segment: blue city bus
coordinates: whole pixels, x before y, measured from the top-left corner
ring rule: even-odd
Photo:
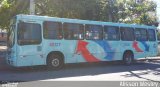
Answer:
[[[21,14],[14,17],[11,21],[10,29],[8,35],[8,50],[6,59],[8,64],[15,67],[37,66],[38,65],[46,65],[50,68],[61,68],[64,64],[73,63],[97,62],[104,61],[116,61],[123,60],[124,64],[128,65],[132,64],[134,60],[138,60],[140,58],[153,57],[157,55],[157,46],[156,27],[152,26],[141,25],[133,24],[115,23],[109,22],[94,21],[86,20],[72,19],[43,16],[27,15],[23,15]]]

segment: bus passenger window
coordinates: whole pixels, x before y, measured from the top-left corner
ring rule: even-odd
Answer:
[[[85,33],[86,39],[91,40],[102,40],[103,38],[103,27],[99,25],[86,25],[85,28]]]
[[[148,31],[148,37],[149,41],[156,41],[155,31],[156,30],[150,29]]]
[[[41,25],[40,24],[32,23],[27,23],[23,22],[25,23],[19,23],[18,26],[18,44],[21,45],[29,45],[40,44],[42,40],[41,35]]]
[[[134,39],[134,32],[133,28],[122,27],[120,28],[121,30],[121,39],[124,41],[133,41]]]
[[[121,39],[119,37],[119,27],[109,26],[104,26],[104,39],[109,40],[113,40],[113,41]]]
[[[82,24],[68,23],[64,23],[63,27],[64,25],[63,29],[64,27],[64,38],[68,40],[80,40],[84,39],[84,26]]]
[[[56,40],[61,39],[63,38],[62,31],[62,23],[58,22],[45,21],[43,24],[44,34],[44,38],[47,39],[58,39]]]
[[[136,28],[135,31],[135,37],[137,41],[147,41],[148,40],[147,35],[147,30],[145,29],[140,28]]]

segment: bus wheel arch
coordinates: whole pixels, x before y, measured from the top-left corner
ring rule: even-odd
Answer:
[[[46,63],[48,68],[51,69],[59,69],[63,67],[64,63],[64,56],[62,52],[56,51],[52,51],[54,52],[50,52],[47,56]]]
[[[126,50],[123,55],[123,63],[126,65],[131,65],[134,61],[134,55],[133,51],[129,50]]]

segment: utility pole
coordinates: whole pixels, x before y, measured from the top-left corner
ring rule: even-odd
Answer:
[[[35,1],[34,0],[30,0],[30,15],[34,15],[35,13]]]
[[[108,1],[109,7],[108,5],[109,10],[108,19],[109,17],[109,22],[112,22],[113,20],[113,16],[111,15],[115,15],[113,13],[113,8],[114,0],[110,0]]]

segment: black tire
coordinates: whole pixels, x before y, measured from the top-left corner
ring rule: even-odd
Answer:
[[[129,52],[125,52],[123,56],[123,63],[126,65],[131,65],[132,64],[134,60],[134,56],[133,53]]]
[[[63,67],[64,63],[62,56],[57,54],[51,54],[50,56],[49,54],[47,61],[47,65],[49,69],[61,69]]]

